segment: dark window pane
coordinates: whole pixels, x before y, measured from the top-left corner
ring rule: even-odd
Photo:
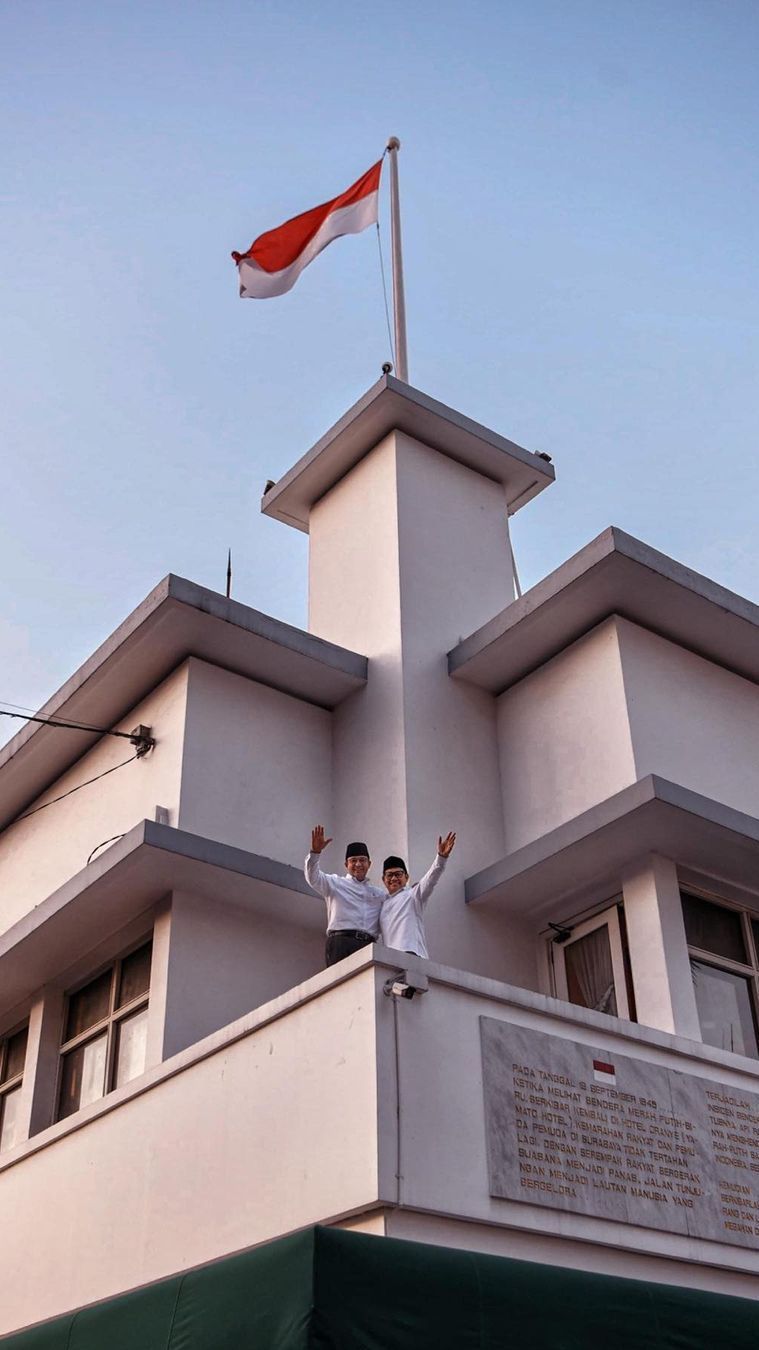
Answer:
[[[0,1153],[12,1148],[20,1141],[20,1115],[21,1087],[12,1090],[0,1097]]]
[[[8,1038],[6,1043],[2,1078],[1,1082],[6,1082],[22,1073],[24,1068],[28,1033],[29,1029],[25,1028]]]
[[[696,1000],[703,1039],[708,1044],[737,1053],[755,1057],[759,1054],[749,981],[747,977],[691,959],[691,964]]]
[[[59,1110],[59,1119],[63,1119],[87,1104],[102,1097],[105,1091],[105,1075],[107,1040],[107,1035],[103,1034],[97,1038],[64,1055]]]
[[[140,1011],[124,1018],[118,1025],[118,1036],[116,1062],[113,1086],[118,1087],[143,1073],[145,1068],[147,1041],[148,1017],[148,1007],[143,1007]]]
[[[119,996],[117,1006],[121,1007],[149,990],[152,948],[153,943],[149,942],[122,960]]]
[[[109,1012],[112,971],[110,969],[70,997],[66,1027],[65,1040],[69,1040],[105,1018]]]
[[[759,920],[752,919],[751,924],[757,960],[759,960]]]
[[[563,947],[569,999],[574,1004],[617,1016],[617,1007],[608,929],[605,925]]]
[[[743,963],[747,962],[747,956],[739,913],[690,895],[682,894],[682,902],[687,940],[690,945]]]

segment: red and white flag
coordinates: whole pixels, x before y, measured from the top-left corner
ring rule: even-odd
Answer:
[[[360,232],[378,220],[378,199],[382,159],[344,192],[334,199],[308,211],[259,236],[244,255],[234,251],[231,255],[238,267],[241,298],[267,298],[284,294],[293,287],[303,269],[330,243],[343,235]]]
[[[605,1084],[611,1087],[616,1086],[616,1077],[615,1066],[610,1062],[593,1059],[593,1069],[594,1081]]]

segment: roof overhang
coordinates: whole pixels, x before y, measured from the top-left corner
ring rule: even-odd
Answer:
[[[498,695],[612,614],[622,616],[749,679],[759,682],[759,606],[681,565],[613,526],[608,529],[556,570],[448,653],[449,673]]]
[[[134,919],[154,906],[172,890],[186,890],[208,897],[209,907],[222,902],[247,908],[252,914],[274,918],[299,930],[323,931],[324,913],[299,868],[145,819],[16,923],[0,939],[0,987],[3,1010],[10,1009]]]
[[[755,889],[759,868],[759,819],[651,774],[465,880],[465,898],[468,903],[495,903],[512,914],[556,920],[576,898],[589,905],[621,889],[625,872],[647,855],[655,852],[691,869],[740,887]]]
[[[549,461],[525,449],[388,374],[380,380],[263,496],[261,506],[263,513],[308,533],[310,509],[391,431],[398,430],[430,446],[450,458],[503,485],[510,515],[554,481],[555,473]]]
[[[367,682],[368,659],[170,573],[40,710],[41,715],[110,729],[175,668],[191,655],[329,710]],[[62,730],[30,722],[0,752],[0,829],[11,820],[86,752],[98,739],[98,732]]]

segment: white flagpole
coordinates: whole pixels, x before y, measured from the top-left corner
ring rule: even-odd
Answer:
[[[395,358],[396,374],[401,381],[408,382],[408,363],[406,333],[405,298],[403,275],[398,168],[397,157],[400,144],[399,138],[392,136],[387,143],[390,161],[391,179],[391,225],[394,322],[395,332]]]

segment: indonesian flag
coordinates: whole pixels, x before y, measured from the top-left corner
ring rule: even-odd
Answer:
[[[609,1062],[593,1059],[593,1066],[594,1080],[612,1087],[616,1085],[616,1079],[615,1066]]]
[[[241,298],[267,298],[284,294],[292,288],[305,267],[332,241],[344,235],[359,233],[378,220],[378,199],[382,159],[343,193],[334,199],[293,218],[278,227],[259,236],[245,253],[231,252],[238,267]]]

